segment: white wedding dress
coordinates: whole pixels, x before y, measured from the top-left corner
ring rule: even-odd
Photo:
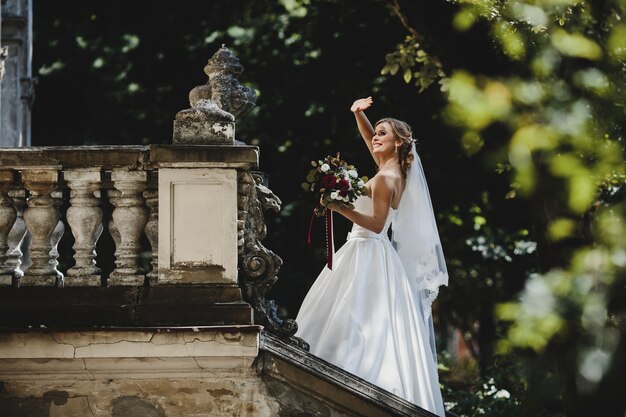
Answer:
[[[436,362],[431,347],[434,343],[430,318],[425,316],[421,298],[410,283],[402,263],[387,234],[387,230],[398,212],[391,208],[383,233],[378,234],[354,224],[347,241],[335,254],[332,271],[325,267],[306,296],[296,319],[299,329],[296,335],[310,343],[311,353],[411,402],[440,416],[445,415],[438,378]],[[355,202],[356,211],[372,214],[372,199],[361,195]]]

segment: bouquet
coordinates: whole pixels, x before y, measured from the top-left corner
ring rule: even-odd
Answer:
[[[306,181],[301,185],[305,190],[309,190],[320,195],[320,199],[325,204],[318,204],[313,213],[319,217],[326,214],[326,206],[331,203],[341,203],[353,209],[353,204],[357,197],[366,193],[365,183],[368,177],[359,177],[357,171],[354,166],[348,164],[340,158],[340,154],[338,152],[336,156],[328,156],[322,160],[315,161],[311,161],[312,168],[306,177]]]
[[[328,266],[332,271],[332,260],[334,250],[332,212],[327,211],[327,206],[331,203],[340,203],[352,208],[355,200],[366,192],[365,183],[368,177],[359,177],[355,167],[342,160],[339,153],[335,156],[328,156],[322,160],[311,161],[312,168],[306,178],[306,182],[302,183],[303,188],[319,194],[320,198],[314,210],[309,227],[308,240],[309,248],[311,244],[311,231],[314,217],[326,216],[326,237]]]

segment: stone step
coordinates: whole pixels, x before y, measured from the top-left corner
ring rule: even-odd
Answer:
[[[391,416],[414,417],[436,417],[436,415],[370,383],[322,359],[263,330],[261,334],[260,352],[256,365],[259,372],[280,383],[288,386],[309,396],[313,396],[338,408],[348,415],[355,416]],[[452,413],[446,412],[446,417],[459,417]]]

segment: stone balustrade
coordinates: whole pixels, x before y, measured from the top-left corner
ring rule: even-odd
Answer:
[[[205,84],[194,87],[189,94],[190,108],[179,111],[173,120],[172,145],[0,148],[0,328],[44,328],[202,326],[247,326],[257,324],[298,346],[307,347],[307,343],[293,336],[298,328],[294,320],[279,318],[275,303],[266,297],[281,268],[282,259],[261,243],[266,233],[264,210],[280,210],[281,200],[263,184],[262,176],[257,171],[259,150],[235,139],[235,121],[253,108],[256,102],[256,91],[238,82],[243,67],[229,49],[223,46],[207,61],[204,71],[208,78]]]
[[[28,287],[39,286],[73,287],[154,286],[172,284],[204,284],[237,285],[238,221],[244,215],[238,212],[238,180],[242,173],[257,168],[258,148],[246,145],[216,146],[151,145],[145,146],[0,148],[0,286]],[[115,245],[103,254],[96,250],[104,236]],[[58,259],[64,260],[62,269]]]

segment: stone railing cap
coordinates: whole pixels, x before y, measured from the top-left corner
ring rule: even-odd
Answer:
[[[252,169],[258,169],[259,153],[259,148],[255,146],[243,145],[221,146],[213,145],[149,145],[145,146],[127,145],[112,145],[110,146],[66,146],[10,148],[0,148],[0,165],[4,168],[22,169],[29,168],[56,167],[61,168],[100,167],[104,169],[126,167],[149,168],[174,167],[226,167]]]
[[[152,145],[150,149],[150,163],[156,167],[172,167],[213,166],[237,167],[253,169],[257,169],[259,160],[259,148],[255,146],[241,145],[228,146],[220,145],[195,145],[191,146],[177,145]]]

